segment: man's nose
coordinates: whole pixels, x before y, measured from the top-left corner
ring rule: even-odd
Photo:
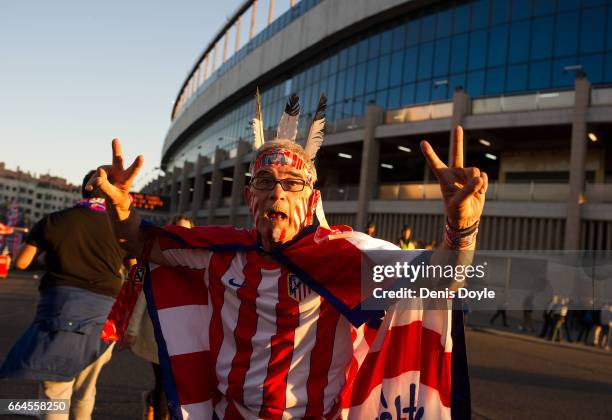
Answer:
[[[280,183],[277,182],[274,187],[270,192],[270,198],[274,199],[275,200],[283,197],[284,195],[284,191],[281,186]]]

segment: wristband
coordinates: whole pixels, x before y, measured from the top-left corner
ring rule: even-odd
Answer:
[[[459,230],[455,229],[451,227],[447,220],[445,227],[444,241],[447,246],[451,249],[457,250],[466,249],[470,247],[475,243],[478,232],[479,220],[471,226],[467,228]]]

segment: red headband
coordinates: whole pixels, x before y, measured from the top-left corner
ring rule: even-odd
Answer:
[[[259,170],[264,166],[277,165],[284,165],[306,172],[308,182],[310,183],[312,179],[312,174],[304,160],[294,152],[283,148],[274,148],[259,155],[251,166],[251,173],[253,178]]]

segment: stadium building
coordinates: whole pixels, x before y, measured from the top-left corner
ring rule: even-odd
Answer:
[[[296,92],[302,100],[301,128],[307,127],[321,92],[328,94],[327,135],[318,157],[319,183],[329,221],[363,229],[369,219],[376,223],[378,236],[394,241],[405,223],[412,226],[413,238],[428,241],[440,239],[444,216],[439,189],[418,148],[420,139],[428,139],[442,158],[448,156],[451,127],[461,123],[465,129],[466,166],[478,166],[489,174],[490,183],[478,247],[489,249],[612,249],[612,111],[612,0],[489,0],[467,1],[385,0],[307,0],[297,1],[248,0],[226,22],[197,59],[179,92],[171,112],[172,121],[164,142],[161,166],[166,175],[149,183],[143,191],[170,196],[171,212],[191,214],[198,224],[250,224],[241,191],[248,180],[248,163],[252,155],[250,120],[255,113],[254,94],[257,86],[261,89],[265,129],[275,128],[289,93]],[[256,25],[263,18],[263,29]]]

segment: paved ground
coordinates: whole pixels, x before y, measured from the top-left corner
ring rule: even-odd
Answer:
[[[500,419],[576,419],[580,418],[599,419],[612,419],[612,354],[599,351],[593,351],[581,346],[567,347],[533,338],[527,338],[514,334],[473,330],[468,333],[468,354],[471,382],[474,418]]]
[[[577,418],[612,419],[612,354],[580,345],[559,345],[507,330],[489,328],[485,321],[488,314],[470,316],[470,323],[481,326],[472,328],[467,332],[468,354],[470,366],[473,410],[475,419],[572,419]],[[152,385],[152,374],[147,364],[127,351],[115,351],[110,363],[103,371],[98,384],[98,400],[94,414],[94,419],[108,420],[139,419],[141,393]],[[0,281],[0,360],[3,360],[13,342],[31,321],[36,302],[36,279],[19,277]],[[0,398],[31,398],[36,396],[36,385],[22,381],[0,381]],[[24,417],[0,416],[0,419],[23,419]],[[511,326],[518,323],[510,319]]]
[[[114,352],[110,363],[103,369],[98,382],[98,394],[96,407],[93,416],[95,420],[125,420],[139,419],[141,414],[141,393],[151,387],[153,382],[153,376],[150,366],[144,361],[125,349]],[[37,298],[36,281],[30,278],[13,278],[9,280],[0,280],[0,361],[4,359],[12,344],[20,334],[31,322],[34,312]],[[0,398],[35,398],[37,394],[37,388],[34,383],[23,381],[12,381],[0,380]],[[25,419],[25,417],[7,416],[0,415],[0,419]]]

